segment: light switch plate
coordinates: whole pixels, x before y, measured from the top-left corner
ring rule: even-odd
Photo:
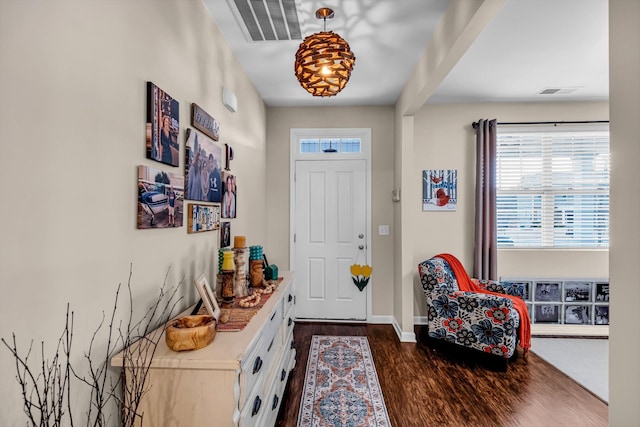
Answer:
[[[379,235],[389,235],[389,225],[379,225]]]

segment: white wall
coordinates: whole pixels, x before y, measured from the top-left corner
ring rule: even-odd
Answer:
[[[19,346],[25,351],[31,341],[45,341],[48,356],[52,355],[63,326],[67,301],[75,312],[73,363],[79,361],[104,311],[110,313],[117,283],[126,284],[131,263],[133,295],[138,313],[155,298],[168,270],[167,284],[176,285],[184,277],[182,307],[195,302],[194,276],[205,271],[212,283],[218,240],[217,232],[186,234],[186,228],[136,230],[137,166],[143,164],[179,173],[184,171],[184,132],[190,121],[190,104],[195,101],[221,123],[220,144],[232,143],[236,153],[231,169],[238,177],[238,218],[232,221],[232,234],[245,234],[249,242],[266,242],[266,218],[260,214],[266,204],[266,111],[263,103],[200,0],[139,0],[133,1],[31,0],[27,1],[0,1],[0,120],[1,140],[0,192],[3,201],[0,216],[0,337],[10,340],[15,331]],[[173,168],[145,159],[145,84],[149,79],[180,101],[180,167]],[[4,346],[0,346],[0,417],[3,425],[21,425],[25,423],[13,359]],[[239,111],[232,115],[221,104],[222,85],[232,88],[238,98]],[[79,415],[86,411],[86,393],[75,392]]]
[[[421,182],[422,171],[426,169],[457,169],[459,198],[456,212],[423,212],[421,204],[422,185],[413,186],[413,194],[405,194],[404,197],[414,201],[412,221],[413,229],[414,265],[441,252],[448,252],[456,255],[471,274],[473,270],[474,226],[475,208],[475,132],[472,128],[472,122],[482,118],[487,119],[497,118],[499,122],[597,120],[608,120],[608,103],[604,102],[584,103],[551,103],[435,104],[427,104],[415,115],[414,160],[408,163],[412,169],[416,182]],[[511,250],[499,250],[498,259],[498,276],[550,277],[608,277],[608,251],[553,251],[553,255],[543,251]],[[416,307],[415,312],[424,313],[423,298],[416,273],[414,281]]]
[[[640,225],[637,217],[640,207],[640,105],[640,1],[609,0],[609,20],[610,35],[609,46],[611,138],[611,204],[610,261],[611,307],[609,353],[610,396],[609,411],[609,424],[613,427],[640,426],[640,309]]]
[[[290,128],[372,128],[372,146],[371,157],[372,179],[371,224],[372,265],[374,269],[370,284],[372,288],[372,315],[391,315],[393,272],[393,240],[395,233],[393,225],[393,210],[391,198],[393,183],[393,108],[389,105],[379,107],[341,107],[335,108],[317,107],[297,108],[271,107],[267,108],[268,174],[268,200],[266,214],[268,221],[268,239],[270,246],[269,261],[280,266],[289,266],[290,150]],[[390,225],[390,236],[378,236],[378,225]]]

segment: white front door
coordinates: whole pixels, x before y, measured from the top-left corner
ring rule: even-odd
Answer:
[[[367,320],[367,288],[360,292],[351,278],[350,266],[358,259],[358,264],[365,264],[367,259],[366,167],[366,160],[347,160],[315,161],[295,161],[295,264],[297,293],[296,304],[296,318],[310,319]]]

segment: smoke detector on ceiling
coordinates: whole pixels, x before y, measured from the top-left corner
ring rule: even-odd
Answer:
[[[569,87],[559,88],[555,87],[557,88],[545,88],[537,93],[539,95],[565,95],[573,93],[575,91],[581,87]]]

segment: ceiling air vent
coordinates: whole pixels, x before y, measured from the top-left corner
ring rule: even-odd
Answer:
[[[540,95],[564,95],[572,93],[579,88],[575,87],[571,87],[573,88],[546,88],[537,93]]]
[[[295,1],[296,0],[228,0],[231,8],[239,19],[239,23],[245,33],[249,41],[301,40],[301,33]]]

